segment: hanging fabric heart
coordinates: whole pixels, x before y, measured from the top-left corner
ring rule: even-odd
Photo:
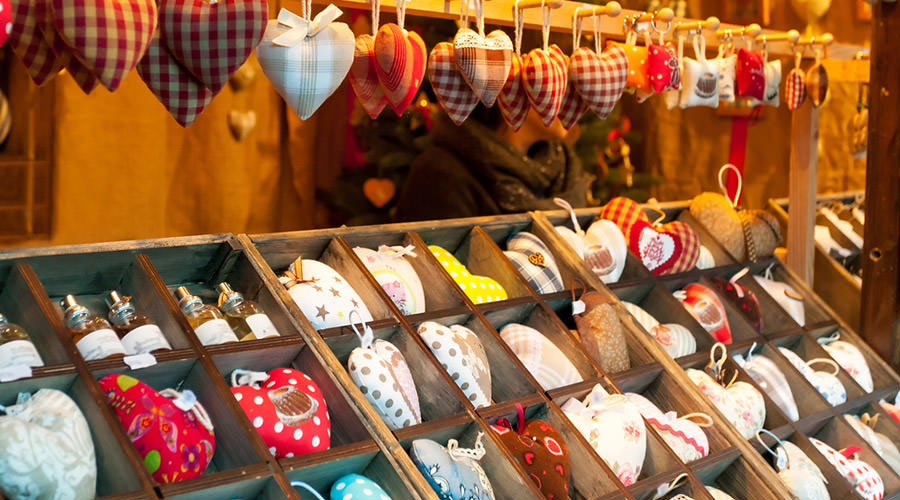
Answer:
[[[599,29],[600,19],[595,17],[593,25],[595,47],[593,51],[589,48],[579,47],[578,39],[581,33],[581,19],[578,20],[576,38],[573,51],[568,68],[570,83],[582,98],[586,104],[599,118],[603,119],[607,117],[621,97],[626,85],[628,74],[628,59],[623,49],[617,45],[609,46],[606,51],[601,54],[601,33]]]
[[[354,40],[352,32],[345,23],[332,22],[343,13],[331,4],[314,18],[310,19],[311,1],[303,4],[304,17],[300,17],[286,9],[280,11],[277,20],[270,20],[262,40],[257,49],[257,56],[263,71],[292,110],[303,120],[309,118],[340,85],[353,64]]]
[[[523,59],[523,81],[526,94],[545,125],[549,127],[557,117],[565,93],[567,80],[567,68],[565,57],[557,45],[549,46],[550,7],[542,4],[543,26],[543,48],[532,49]]]
[[[454,59],[454,47],[452,43],[442,42],[434,46],[429,56],[428,65],[428,76],[438,102],[456,125],[462,124],[478,104],[478,97],[473,92],[457,69]]]
[[[258,44],[267,28],[268,10],[266,0],[224,0],[216,3],[199,0],[160,0],[160,25],[161,35],[172,54],[199,80],[214,93],[218,93],[227,82],[230,77],[247,59]]]
[[[45,41],[38,25],[39,10],[46,8],[44,1],[26,0],[10,0],[10,11],[12,15],[12,28],[9,34],[9,42],[12,49],[23,63],[29,75],[36,85],[42,85],[58,73],[64,66],[52,51],[50,46]]]
[[[372,10],[372,25],[373,35],[363,34],[356,37],[353,62],[349,74],[350,83],[359,101],[371,119],[375,120],[388,103],[377,76],[375,53],[375,37],[379,28],[380,0],[374,0]]]
[[[100,83],[94,74],[75,56],[73,51],[58,33],[53,19],[52,0],[37,0],[37,3],[43,5],[38,10],[37,22],[45,43],[49,46],[58,61],[66,70],[85,94],[90,94]]]
[[[648,46],[648,77],[654,91],[659,94],[669,90],[677,90],[681,89],[681,73],[678,52],[672,43]]]
[[[384,93],[396,115],[400,117],[415,97],[425,72],[425,63],[427,56],[424,43],[418,34],[404,30],[406,1],[400,1],[397,5],[397,16],[399,24],[389,23],[380,27],[375,37],[375,69]]]
[[[810,69],[807,74],[807,89],[809,97],[813,106],[818,107],[822,105],[826,99],[828,94],[828,77],[825,68],[821,62],[821,57],[822,53],[820,48],[817,47],[815,63]]]
[[[110,91],[116,90],[124,78],[137,64],[147,49],[157,25],[157,11],[155,2],[151,0],[98,0],[79,2],[68,0],[52,0],[52,13],[54,24],[58,33],[79,59],[100,81]]]
[[[569,129],[574,126],[587,111],[588,105],[576,88],[572,72],[570,71],[571,61],[570,57],[564,56],[567,76],[566,85],[562,103],[558,115],[561,123],[565,129]],[[580,43],[581,31],[581,20],[577,15],[579,8],[577,8],[573,14],[573,47],[578,47]]]
[[[802,59],[802,53],[798,51],[795,55],[795,63],[794,67],[789,73],[786,78],[785,93],[785,99],[789,110],[794,110],[800,107],[805,99],[807,91],[806,88],[805,74],[800,68],[800,63]]]
[[[4,45],[9,37],[12,30],[12,8],[10,0],[0,0],[0,48]]]
[[[504,120],[516,131],[521,127],[528,113],[530,105],[523,81],[523,63],[521,53],[521,43],[524,21],[516,4],[514,8],[515,44],[515,51],[512,55],[510,70],[505,83],[498,97],[498,104]]]
[[[475,0],[477,32],[467,28],[469,2],[461,2],[461,9],[464,13],[461,28],[454,38],[454,61],[460,73],[474,93],[488,108],[493,105],[504,86],[509,75],[513,52],[513,45],[507,34],[500,30],[494,30],[485,37],[484,30],[484,21],[483,0]]]
[[[137,67],[139,75],[151,91],[180,125],[184,127],[190,126],[212,99],[215,95],[184,68],[171,54],[157,34],[151,42],[146,52]]]

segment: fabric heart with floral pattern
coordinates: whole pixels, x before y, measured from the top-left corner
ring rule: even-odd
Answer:
[[[723,297],[739,308],[751,325],[761,333],[763,330],[763,318],[758,300],[754,292],[745,286],[736,281],[750,269],[745,268],[746,271],[741,271],[729,280],[716,277],[709,278],[711,282],[719,292],[719,296]]]
[[[605,119],[619,101],[625,88],[628,74],[628,59],[622,47],[615,45],[608,47],[601,55],[588,48],[580,47],[573,52],[570,60],[569,73],[575,88],[592,111],[601,119]]]
[[[841,337],[837,334],[819,338],[818,341],[828,353],[865,391],[871,393],[874,389],[874,385],[870,369],[865,358],[859,348],[848,342],[841,340],[835,340]]]
[[[156,481],[163,484],[186,480],[202,475],[212,460],[215,448],[215,437],[212,423],[204,408],[190,390],[179,393],[171,389],[158,392],[144,383],[126,375],[110,374],[97,381],[106,395],[108,404],[112,407],[148,470]]]
[[[523,83],[525,91],[531,104],[540,117],[545,126],[550,126],[557,117],[565,94],[567,79],[567,70],[563,53],[555,44],[546,49],[534,48],[523,57]]]
[[[512,62],[513,48],[512,42],[506,33],[501,30],[495,30],[487,35],[463,28],[459,30],[454,37],[453,46],[454,61],[461,75],[475,94],[483,104],[489,108],[493,105],[506,83]]]
[[[526,472],[547,500],[563,500],[569,497],[570,466],[568,449],[560,434],[548,422],[541,420],[524,420],[524,414],[520,409],[519,423],[515,430],[506,419],[501,419],[495,424],[491,425],[491,429],[496,432],[500,440]]]
[[[799,411],[791,389],[781,369],[772,360],[765,356],[752,353],[755,345],[748,351],[746,357],[739,354],[734,355],[734,359],[769,397],[785,414],[792,421],[797,421],[799,417]]]
[[[640,394],[634,393],[625,393],[628,400],[637,407],[642,415],[657,431],[684,464],[693,461],[708,455],[709,451],[708,438],[702,426],[690,419],[695,418],[701,418],[707,428],[712,425],[712,420],[706,415],[701,413],[691,414],[680,417],[673,411],[663,412],[652,402]]]
[[[273,456],[277,458],[291,457],[330,449],[331,423],[325,398],[318,386],[307,374],[291,368],[278,368],[267,373],[236,370],[231,375],[231,391]]]
[[[694,369],[688,369],[687,374],[700,390],[746,440],[752,438],[764,425],[766,413],[765,408],[765,401],[761,393],[748,383],[740,381],[734,383],[725,388],[705,372]]]
[[[445,447],[430,439],[416,439],[411,444],[409,452],[411,458],[442,500],[494,500],[494,494],[490,481],[479,463],[485,452],[482,442],[483,433],[479,433],[473,449],[461,449],[456,439],[450,439]]]
[[[691,283],[684,287],[683,290],[674,294],[681,302],[687,311],[696,319],[698,323],[718,341],[727,345],[732,343],[732,335],[727,314],[718,296],[709,288],[699,283]]]
[[[375,41],[373,36],[368,34],[362,34],[356,37],[353,62],[350,69],[349,76],[350,83],[359,101],[371,119],[376,119],[388,103],[377,76],[375,56]]]

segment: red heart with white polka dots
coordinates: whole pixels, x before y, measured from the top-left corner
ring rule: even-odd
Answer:
[[[3,46],[12,31],[12,8],[9,0],[0,0],[0,46]]]
[[[239,385],[231,388],[233,394],[272,454],[277,458],[290,457],[329,449],[331,432],[330,420],[325,399],[317,384],[307,375],[297,370],[288,368],[279,368],[269,372],[266,380],[250,385]],[[235,378],[241,383],[240,377]]]

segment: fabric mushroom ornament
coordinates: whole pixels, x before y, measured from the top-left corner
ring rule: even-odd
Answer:
[[[585,309],[585,313],[573,315],[575,322],[579,339],[586,352],[595,360],[606,373],[611,374],[624,371],[630,368],[629,352],[623,327],[613,306],[607,302],[604,296],[594,291],[589,291],[578,300]],[[576,307],[573,303],[573,312]]]
[[[448,327],[433,321],[428,321],[419,325],[417,332],[442,366],[476,408],[486,407],[491,404],[492,385],[490,367],[487,355],[479,338],[473,331],[461,325],[453,325]]]
[[[737,53],[736,80],[737,97],[751,98],[761,102],[765,96],[766,81],[763,57],[761,53],[752,51],[748,49],[740,48]]]
[[[412,442],[409,453],[411,458],[439,497],[444,500],[494,500],[494,493],[489,479],[479,463],[486,453],[482,440],[484,434],[479,431],[473,449],[460,448],[457,439],[450,439],[445,447],[430,439],[417,439]]]
[[[547,245],[532,233],[523,231],[511,237],[507,242],[507,250],[503,252],[538,295],[559,292],[564,289],[561,276],[554,257]]]

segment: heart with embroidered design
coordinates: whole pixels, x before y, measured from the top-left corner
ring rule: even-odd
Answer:
[[[485,448],[481,441],[485,434],[479,431],[472,449],[461,448],[457,439],[450,439],[445,447],[430,439],[416,439],[411,444],[409,453],[411,458],[438,496],[444,500],[494,500],[494,493],[489,479],[479,463],[485,453]]]
[[[617,282],[623,273],[627,257],[628,247],[621,230],[611,220],[595,219],[586,231],[582,229],[574,210],[568,202],[561,198],[553,198],[555,203],[568,211],[573,229],[565,226],[555,226],[556,231],[595,274],[605,283],[612,283]]]
[[[796,421],[800,418],[798,407],[786,378],[779,366],[770,358],[753,352],[756,347],[755,342],[748,351],[746,356],[738,354],[733,356],[737,364],[743,368],[757,384],[784,413],[792,421]]]

